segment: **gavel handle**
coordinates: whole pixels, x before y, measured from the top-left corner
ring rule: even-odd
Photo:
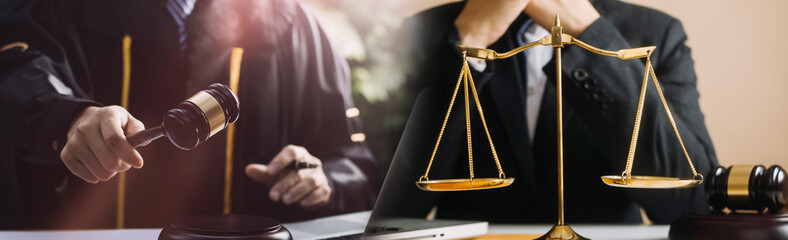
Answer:
[[[147,129],[127,137],[127,141],[132,147],[136,148],[143,144],[144,144],[164,136],[161,126],[158,126],[153,128]]]

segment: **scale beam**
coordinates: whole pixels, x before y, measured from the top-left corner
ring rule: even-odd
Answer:
[[[656,48],[656,46],[651,46],[635,48],[622,49],[615,51],[601,49],[588,44],[568,34],[562,34],[561,37],[563,45],[576,45],[590,52],[600,55],[614,57],[625,60],[644,58],[648,57]],[[521,46],[503,53],[499,53],[490,49],[478,48],[460,45],[457,46],[460,52],[467,52],[467,57],[477,58],[492,61],[498,59],[504,59],[515,55],[528,49],[539,46],[553,46],[553,35],[547,35],[541,39]]]

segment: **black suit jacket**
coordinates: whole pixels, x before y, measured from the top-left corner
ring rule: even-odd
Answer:
[[[410,18],[405,24],[408,47],[404,51],[406,72],[413,87],[427,89],[417,98],[372,217],[424,217],[433,206],[437,206],[437,218],[475,219],[496,222],[555,222],[557,218],[557,159],[555,77],[554,60],[543,68],[549,79],[540,110],[534,140],[529,142],[525,115],[526,109],[524,56],[520,54],[511,58],[487,62],[484,72],[473,72],[489,129],[506,175],[517,179],[510,187],[491,190],[437,193],[420,191],[413,183],[424,173],[463,60],[455,45],[460,43],[453,22],[463,7],[464,3],[454,3],[431,9]],[[563,51],[565,205],[567,222],[641,222],[639,207],[644,208],[650,219],[658,223],[668,223],[685,211],[707,208],[702,186],[690,189],[670,190],[629,190],[605,186],[599,177],[603,175],[618,175],[624,170],[644,68],[645,60],[624,60],[592,54],[576,46],[566,46]],[[686,36],[679,21],[658,11],[612,0],[591,1],[602,17],[577,37],[591,45],[610,50],[653,45],[658,47],[652,56],[653,64],[686,146],[698,172],[705,173],[716,164],[716,157],[698,103],[695,74],[689,48],[685,44]],[[692,174],[652,83],[650,82],[633,170],[634,175],[688,177]],[[463,108],[460,94],[430,173],[429,179],[468,178],[468,167]],[[472,113],[475,177],[498,177],[479,118]],[[516,48],[516,32],[528,18],[523,14],[513,23],[505,34],[488,48],[501,52]]]

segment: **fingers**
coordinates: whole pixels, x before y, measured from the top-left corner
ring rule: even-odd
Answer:
[[[246,168],[246,174],[255,181],[262,182],[276,182],[271,188],[269,192],[269,198],[275,202],[281,202],[286,205],[297,203],[302,207],[308,209],[324,206],[330,200],[331,190],[328,181],[323,171],[320,159],[313,156],[303,147],[292,145],[288,145],[281,150],[271,161],[269,165],[255,164],[249,164]],[[318,168],[295,170],[284,170],[289,164],[293,164],[293,161],[306,161],[317,163]]]
[[[332,190],[327,184],[323,186],[318,188],[311,192],[308,196],[304,198],[299,202],[299,206],[306,209],[313,209],[321,207],[327,204],[330,199],[331,194]]]
[[[299,177],[299,173],[292,171],[271,189],[270,195],[271,201],[280,201],[286,205],[290,205],[299,201],[299,206],[306,208],[311,208],[324,205],[327,203],[330,198],[331,190],[330,186],[328,186],[327,181],[322,173],[322,169],[316,169],[312,170],[300,170],[300,172],[311,171],[315,172],[305,178]]]
[[[144,125],[133,117],[123,109],[119,107],[109,107],[102,115],[103,118],[100,123],[100,130],[102,137],[103,143],[95,143],[96,147],[94,148],[94,152],[102,153],[104,149],[95,150],[95,148],[99,148],[104,146],[108,147],[114,156],[97,155],[106,168],[108,164],[115,167],[107,170],[118,169],[121,161],[137,168],[141,168],[143,164],[142,157],[127,141],[122,127],[138,132],[144,129]]]
[[[116,172],[124,172],[130,169],[131,167],[130,165],[124,162],[121,162],[121,164],[120,169]]]
[[[283,193],[285,193],[292,187],[300,180],[298,176],[295,171],[291,171],[284,176],[286,177],[281,178],[271,189],[269,193],[269,197],[272,201],[276,202],[280,201]],[[270,165],[269,167],[269,173],[270,171]]]
[[[491,5],[489,1],[478,0],[476,1],[467,1],[463,9],[454,21],[458,34],[463,45],[474,47],[485,48],[498,40],[506,32],[510,25],[521,13],[531,1],[523,0],[499,1]]]
[[[92,174],[78,159],[71,157],[74,156],[68,152],[73,150],[69,148],[65,148],[61,153],[61,158],[64,163],[69,170],[71,172],[85,181],[91,183],[96,183],[100,180]]]
[[[115,171],[120,168],[121,162],[114,152],[109,147],[104,139],[101,131],[94,126],[94,124],[89,123],[86,123],[78,125],[78,133],[82,138],[83,141],[87,143],[87,146],[92,154],[103,168],[108,171]],[[82,159],[90,157],[86,156]]]
[[[78,146],[71,149],[73,151],[79,156],[81,156],[81,158],[77,160],[79,162],[87,169],[92,176],[101,181],[106,181],[110,179],[114,176],[116,172],[106,170],[97,159],[93,154],[88,147],[84,145],[80,147]],[[83,178],[84,179],[87,181],[87,179]]]
[[[268,166],[268,170],[271,175],[276,175],[289,164],[292,164],[293,161],[305,159],[306,157],[311,156],[305,148],[298,146],[293,145],[289,145],[285,147],[273,158]]]
[[[128,144],[124,132],[138,132],[144,128],[143,124],[134,118],[124,109],[116,106],[108,107],[88,107],[73,121],[68,133],[68,140],[61,154],[61,159],[70,171],[87,182],[95,183],[99,181],[106,181],[114,177],[117,173],[126,171],[131,167],[142,167],[142,159],[138,152]]]
[[[575,36],[579,35],[583,32],[595,21],[601,16],[589,1],[581,0],[566,0],[562,1],[548,0],[533,0],[525,9],[525,13],[539,25],[549,30],[554,24],[556,14],[560,14],[561,24],[565,33]]]
[[[287,205],[289,205],[295,202],[300,200],[310,193],[318,187],[318,181],[314,178],[307,178],[298,182],[291,188],[286,192],[282,198],[282,202]]]
[[[269,186],[272,184],[275,179],[274,175],[269,174],[268,170],[268,166],[261,164],[256,164],[248,164],[245,170],[246,175],[253,180],[259,182],[263,183]]]

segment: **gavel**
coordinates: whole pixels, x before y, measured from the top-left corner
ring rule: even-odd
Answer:
[[[237,96],[230,88],[223,84],[217,83],[213,83],[208,89],[200,91],[185,101],[181,102],[177,107],[168,111],[165,116],[161,125],[156,127],[144,130],[128,137],[127,140],[132,147],[138,147],[161,137],[167,137],[173,145],[181,149],[190,150],[225,128],[231,123],[237,121],[239,114],[239,101]]]
[[[786,184],[786,173],[780,166],[774,165],[768,168],[768,169],[762,165],[734,165],[726,169],[720,165],[710,171],[706,178],[705,192],[707,199],[713,210],[717,211],[721,211],[726,207],[732,211],[741,210],[754,210],[760,213],[768,207],[769,212],[774,213],[781,211],[788,201],[788,184]]]

